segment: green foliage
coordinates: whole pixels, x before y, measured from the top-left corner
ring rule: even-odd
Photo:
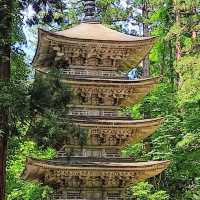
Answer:
[[[137,198],[139,200],[169,200],[169,196],[165,191],[159,190],[161,191],[156,191],[153,186],[154,185],[149,184],[146,182],[141,182],[139,183],[134,186],[132,186],[131,190],[133,194],[133,197]]]
[[[140,112],[141,106],[141,104],[137,104],[132,107],[131,108],[131,117],[134,119],[141,119],[142,117]]]
[[[178,93],[179,100],[179,104],[182,105],[189,103],[198,103],[200,100],[200,83],[199,79],[200,75],[200,55],[198,54],[194,54],[196,55],[187,55],[181,58],[177,64],[176,67],[176,69],[180,76],[179,92]]]
[[[141,113],[143,113],[145,117],[147,117],[164,116],[176,112],[176,91],[170,84],[166,83],[160,83],[150,94],[145,97],[142,103],[141,108]]]
[[[69,117],[67,116],[68,110],[68,106],[69,102],[73,95],[70,88],[66,84],[61,81],[62,75],[59,70],[54,69],[47,74],[49,75],[44,75],[38,74],[34,82],[32,90],[30,91],[31,97],[30,108],[31,114],[31,118],[30,127],[28,131],[30,137],[36,141],[40,146],[46,147],[50,146],[55,147],[57,144],[62,145],[63,141],[67,134],[71,134],[79,138],[80,144],[84,144],[85,140],[87,136],[86,131],[81,129],[73,124]]]
[[[38,158],[43,159],[49,159],[56,154],[54,150],[49,148],[45,151],[38,148],[36,144],[29,140],[27,141],[23,141],[16,137],[15,137],[10,140],[9,145],[9,160],[7,166],[7,199],[10,200],[31,200],[46,199],[47,196],[50,191],[51,193],[51,189],[46,186],[42,186],[41,184],[28,182],[22,180],[21,175],[24,169],[25,165],[26,158],[29,156]]]
[[[123,155],[126,157],[133,157],[134,159],[138,159],[140,158],[141,160],[141,156],[144,149],[144,145],[142,143],[138,143],[136,144],[131,144],[126,147],[122,150]]]

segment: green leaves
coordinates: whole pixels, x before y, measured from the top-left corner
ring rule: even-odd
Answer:
[[[47,196],[51,190],[47,186],[43,186],[37,183],[26,182],[21,179],[21,173],[22,173],[25,166],[25,162],[27,157],[29,156],[42,159],[48,159],[52,158],[55,154],[54,150],[49,148],[45,151],[38,148],[38,147],[34,142],[30,141],[23,141],[16,137],[14,137],[9,143],[9,160],[7,166],[7,199],[10,200],[36,200],[41,199],[39,200],[45,199],[48,197]]]
[[[180,76],[180,80],[179,91],[178,95],[180,101],[179,102],[180,105],[184,105],[184,104],[192,102],[196,102],[200,101],[200,63],[200,55],[198,54],[194,55],[191,55],[185,56],[182,58],[180,60],[177,64],[176,70],[179,72]]]
[[[156,191],[153,186],[153,185],[150,184],[146,182],[141,182],[137,184],[136,185],[131,187],[131,190],[133,194],[133,198],[134,197],[138,200],[169,200],[169,196],[165,191],[159,190],[161,191]]]
[[[135,159],[140,159],[141,161],[141,157],[144,149],[144,145],[142,143],[139,143],[135,144],[131,144],[126,147],[122,150],[122,154],[126,157],[131,157]]]

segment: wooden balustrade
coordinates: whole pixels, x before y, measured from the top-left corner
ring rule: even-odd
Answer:
[[[118,72],[114,71],[102,70],[92,70],[76,69],[72,69],[68,68],[70,69],[65,69],[63,70],[63,74],[70,76],[87,76],[94,77],[111,78],[124,78],[127,76],[123,73]]]

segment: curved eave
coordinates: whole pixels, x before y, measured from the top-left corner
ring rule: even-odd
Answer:
[[[111,79],[107,78],[107,79],[92,77],[87,78],[83,76],[82,78],[78,77],[70,78],[71,77],[64,78],[63,77],[62,82],[74,85],[96,85],[98,86],[103,85],[108,86],[106,85],[113,86],[132,86],[149,85],[159,83],[162,77],[160,76],[158,76],[150,78],[141,78],[133,80],[123,79]],[[44,74],[48,74],[49,70],[46,68],[36,68],[35,70],[40,73]]]
[[[164,119],[165,118],[156,118],[152,119],[136,120],[111,120],[91,119],[82,120],[78,119],[79,120],[73,120],[77,123],[82,127],[98,127],[96,126],[103,127],[109,127],[126,128],[131,128],[144,127],[160,125]]]
[[[112,40],[105,40],[89,39],[77,38],[69,37],[57,34],[57,33],[46,31],[42,29],[38,29],[38,38],[37,49],[34,57],[32,62],[33,66],[37,66],[37,60],[39,57],[40,52],[41,54],[41,49],[50,47],[48,46],[50,45],[44,46],[44,40],[59,42],[62,44],[68,43],[77,44],[96,44],[100,43],[101,45],[105,45],[111,47],[109,48],[116,47],[125,48],[129,48],[133,47],[142,46],[146,49],[148,46],[148,49],[141,59],[139,59],[138,63],[148,54],[150,50],[157,40],[157,38],[155,37],[145,37],[141,39],[127,40],[122,41]]]
[[[67,164],[63,162],[47,161],[42,161],[34,159],[27,159],[26,167],[21,177],[26,180],[35,180],[43,182],[45,177],[49,170],[52,172],[59,172],[68,174],[73,174],[77,176],[84,174],[90,176],[105,176],[105,173],[115,176],[118,174],[123,176],[131,176],[134,180],[137,176],[137,181],[144,180],[151,177],[156,176],[168,167],[171,161],[154,161],[144,162],[128,163],[106,162],[105,163],[99,162],[93,162],[81,164]]]
[[[131,42],[143,40],[148,40],[153,38],[151,37],[138,37],[130,35],[117,31],[106,26],[102,24],[97,22],[98,23],[81,23],[78,25],[72,26],[74,27],[61,31],[55,32],[53,33],[59,36],[63,36],[64,38],[68,38],[78,40],[76,39],[91,41],[107,42],[111,43],[116,42],[120,43],[123,42]]]
[[[68,83],[68,84],[79,85],[93,85],[101,86],[99,85],[112,86],[118,86],[116,85],[123,86],[136,86],[149,85],[154,84],[159,82],[161,78],[159,75],[158,77],[150,78],[145,78],[133,80],[115,79],[107,79],[89,78],[80,78],[68,79],[64,79],[61,81]]]
[[[155,119],[135,120],[89,120],[91,119],[83,120],[76,123],[82,128],[85,128],[89,130],[95,129],[97,128],[101,130],[108,129],[114,129],[116,137],[121,136],[122,131],[124,135],[126,135],[127,140],[125,140],[123,144],[120,144],[120,146],[124,146],[130,144],[134,144],[141,141],[150,136],[151,136],[164,120],[163,118],[155,118]],[[110,133],[109,132],[106,134],[113,134],[112,132]],[[129,135],[129,131],[133,132]],[[105,135],[105,130],[104,133]]]
[[[80,42],[87,43],[99,43],[112,45],[115,44],[120,45],[118,44],[125,46],[131,46],[152,44],[153,45],[157,39],[156,37],[139,37],[141,38],[130,40],[132,39],[122,40],[110,40],[102,39],[104,40],[96,39],[89,39],[81,38],[69,37],[58,34],[54,32],[50,32],[42,29],[39,29],[40,32],[45,34],[46,37],[50,39],[52,39],[58,41],[67,42],[71,42],[82,43]]]
[[[45,38],[44,34],[45,36],[45,31],[41,29],[38,29],[38,40],[36,49],[35,54],[32,61],[32,65],[35,66],[36,66],[36,62],[39,57],[40,52],[42,43],[41,40]]]
[[[162,77],[160,76],[155,76],[157,77],[149,78],[142,78],[133,80],[119,79],[108,79],[94,78],[92,77],[88,78],[82,77],[84,78],[78,78],[76,77],[72,78],[68,78],[62,79],[62,82],[72,85],[76,85],[95,86],[108,86],[110,87],[115,86],[119,86],[124,88],[128,86],[134,86],[139,87],[148,85],[152,86],[155,84],[159,83]],[[41,69],[36,69],[37,72],[45,74],[48,74],[48,71],[40,68]]]
[[[62,82],[74,85],[82,85],[103,86],[125,86],[123,87],[130,86],[136,86],[151,85],[159,83],[162,77],[161,76],[157,76],[152,78],[142,78],[133,80],[119,79],[112,79],[92,78],[94,77],[87,78],[83,76],[82,78],[78,77],[79,78],[73,77],[75,78],[69,78],[67,77],[62,79]],[[43,74],[48,74],[48,70],[47,69],[37,68],[36,71]]]

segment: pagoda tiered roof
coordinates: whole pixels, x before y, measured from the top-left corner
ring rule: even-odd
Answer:
[[[105,98],[105,97],[114,99],[116,98],[120,101],[116,102],[116,107],[121,105],[125,106],[137,103],[140,100],[146,95],[147,95],[154,86],[160,81],[161,77],[147,78],[142,78],[134,80],[123,79],[97,78],[92,77],[88,78],[87,78],[83,76],[81,78],[79,77],[69,78],[71,77],[63,77],[61,80],[62,82],[67,84],[71,86],[76,96],[81,96],[85,98],[91,98],[92,95],[96,95],[99,98]],[[41,69],[37,71],[43,73],[48,73],[48,71]],[[107,100],[108,105],[110,105],[114,104],[114,102],[110,102]],[[84,103],[87,104],[89,103]]]
[[[91,143],[87,145],[93,145],[104,146],[102,147],[109,146],[119,146],[119,148],[121,148],[128,144],[140,142],[142,140],[153,134],[154,132],[160,125],[163,120],[163,118],[148,119],[140,120],[127,120],[123,119],[119,120],[113,119],[97,119],[99,118],[94,119],[85,117],[77,119],[72,120],[82,128],[86,128],[88,131],[88,140]],[[98,137],[97,141],[101,141],[101,143],[92,144],[92,137],[96,137],[94,136]],[[113,138],[111,143],[110,139]]]
[[[131,143],[136,143],[151,135],[159,126],[163,120],[162,118],[131,120],[130,116],[124,115],[120,112],[120,106],[129,106],[135,104],[140,100],[160,81],[160,77],[148,78],[140,78],[133,80],[128,80],[127,74],[123,71],[125,68],[136,67],[145,57],[151,49],[156,40],[156,37],[137,37],[125,34],[109,28],[95,21],[94,8],[95,0],[85,1],[85,22],[68,29],[62,31],[54,32],[39,30],[37,51],[33,60],[33,64],[36,70],[36,75],[46,75],[53,68],[59,69],[63,73],[59,80],[71,87],[74,93],[67,113],[62,112],[58,123],[64,125],[67,119],[71,118],[72,122],[87,131],[84,145],[80,140],[83,135],[74,134],[68,135],[67,130],[62,142],[59,141],[57,154],[53,160],[39,160],[31,158],[27,159],[26,166],[22,176],[27,180],[36,180],[60,189],[63,195],[57,197],[61,199],[76,199],[93,200],[108,199],[125,200],[123,190],[131,184],[154,176],[160,173],[168,167],[170,161],[158,161],[136,162],[132,159],[123,158],[121,151],[124,146]],[[107,190],[113,191],[116,193],[111,195]],[[72,192],[80,192],[75,194]]]
[[[106,79],[90,78],[86,78],[82,77],[84,78],[65,79],[61,80],[64,82],[70,85],[71,85],[74,90],[75,94],[79,95],[83,94],[87,96],[92,95],[96,95],[99,97],[109,97],[122,99],[118,101],[117,106],[124,105],[122,106],[134,104],[136,103],[149,93],[152,88],[159,82],[160,78],[161,77],[139,79],[135,80],[115,79]]]
[[[75,181],[77,185],[72,187],[94,187],[95,189],[95,185],[89,185],[91,180],[95,179],[99,179],[96,187],[109,187],[109,180],[112,184],[114,179],[116,184],[120,184],[120,181],[123,181],[124,186],[131,183],[140,181],[154,176],[158,174],[168,167],[170,161],[159,161],[139,162],[135,162],[125,159],[121,159],[114,161],[109,162],[98,158],[99,161],[86,158],[71,158],[63,160],[45,160],[45,161],[34,159],[29,158],[26,164],[26,168],[23,173],[22,177],[27,180],[37,180],[46,184],[55,185],[66,185],[70,188],[70,179],[72,183],[72,177],[76,177],[84,185],[78,185],[79,181]],[[118,182],[115,178],[119,178]],[[117,185],[114,187],[118,187],[121,185]]]
[[[138,37],[125,34],[109,28],[97,22],[89,22],[87,23],[82,23],[71,28],[67,29],[63,31],[54,32],[50,32],[40,29],[39,28],[38,41],[38,45],[36,53],[33,62],[33,66],[41,66],[44,64],[43,60],[49,56],[49,52],[47,50],[51,48],[62,54],[72,55],[72,57],[85,57],[89,58],[94,56],[98,58],[111,58],[129,66],[133,65],[137,65],[148,53],[157,39],[154,37]]]
[[[112,29],[105,26],[97,22],[91,22],[89,23],[82,23],[71,28],[67,29],[63,31],[60,31],[53,33],[55,36],[61,36],[67,39],[84,40],[96,41],[100,41],[101,43],[106,42],[112,42],[121,43],[121,42],[126,44],[130,42],[154,41],[155,38],[153,37],[138,37],[130,35],[125,34]]]

